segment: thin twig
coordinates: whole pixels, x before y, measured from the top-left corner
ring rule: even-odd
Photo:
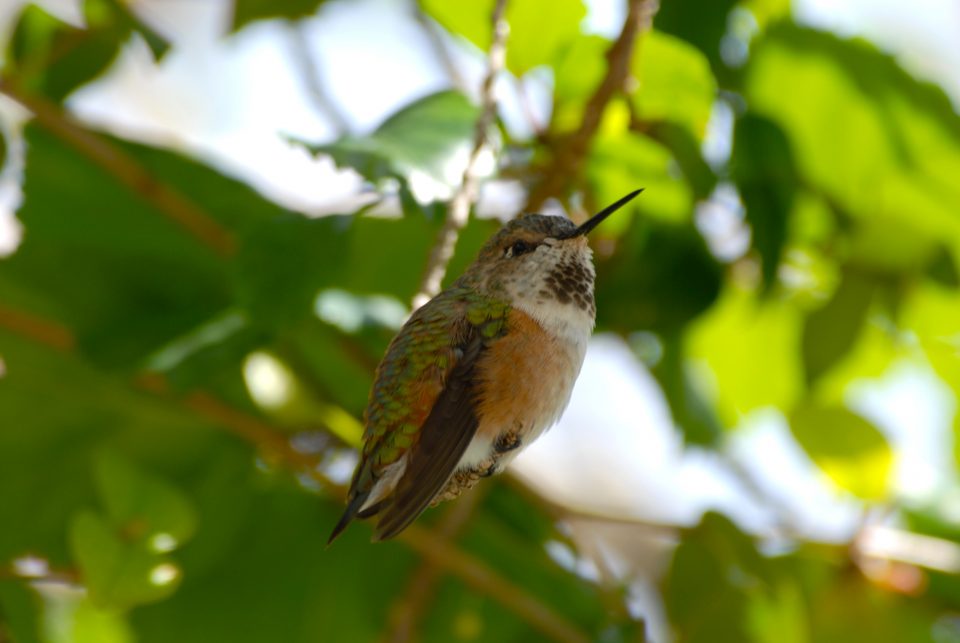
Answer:
[[[325,89],[321,69],[316,61],[305,32],[308,23],[304,21],[291,23],[287,31],[291,47],[292,58],[299,68],[299,74],[307,95],[312,101],[316,109],[329,120],[337,136],[343,135],[351,130],[347,119]]]
[[[508,28],[504,15],[506,0],[497,0],[491,19],[492,25],[492,40],[489,51],[487,69],[481,91],[481,112],[476,123],[473,147],[464,170],[461,182],[451,201],[445,222],[431,251],[419,289],[413,300],[414,311],[439,293],[448,264],[453,255],[459,234],[467,223],[471,204],[477,199],[479,188],[477,169],[478,161],[487,141],[488,131],[492,124],[496,113],[496,100],[494,94],[494,85],[499,72],[503,69],[505,60],[505,47]]]
[[[48,101],[24,92],[12,80],[0,78],[0,91],[30,111],[39,125],[98,165],[158,211],[182,227],[216,253],[224,257],[232,255],[236,249],[236,241],[233,234],[187,197],[172,187],[158,180],[132,157],[110,142],[75,122],[73,118]]]
[[[574,134],[559,141],[551,162],[540,172],[542,179],[533,189],[524,208],[524,212],[537,212],[547,199],[561,195],[579,178],[586,154],[600,124],[602,116],[607,106],[616,93],[622,91],[628,78],[636,39],[641,30],[648,28],[659,5],[658,0],[629,0],[628,11],[621,33],[606,54],[608,65],[606,74],[586,105],[582,123]]]

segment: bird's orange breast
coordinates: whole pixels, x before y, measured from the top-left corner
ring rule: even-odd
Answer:
[[[556,420],[566,405],[583,359],[583,348],[548,332],[530,316],[514,308],[508,313],[506,333],[488,349],[478,365],[480,383],[478,401],[479,435],[492,439],[505,431],[515,431],[527,443]]]

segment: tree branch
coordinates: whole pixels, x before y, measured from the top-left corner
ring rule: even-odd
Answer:
[[[533,189],[524,208],[524,212],[537,212],[547,199],[561,195],[579,178],[586,153],[599,126],[605,109],[615,94],[622,91],[628,78],[636,38],[642,29],[648,28],[659,5],[658,0],[629,0],[628,11],[621,33],[606,54],[608,64],[607,73],[585,106],[583,122],[573,135],[558,142],[552,160],[540,173],[543,178]]]
[[[0,78],[0,91],[30,111],[38,124],[85,156],[103,169],[157,210],[183,228],[220,256],[227,257],[236,251],[236,243],[233,234],[187,197],[170,186],[159,181],[133,158],[103,138],[78,124],[74,119],[46,100],[24,93],[10,78]]]
[[[481,90],[481,113],[476,122],[473,147],[467,162],[460,185],[454,194],[448,209],[446,220],[431,251],[418,292],[413,299],[413,310],[417,309],[440,292],[448,264],[453,255],[459,234],[468,221],[470,208],[478,196],[479,180],[476,174],[480,155],[487,142],[487,136],[496,114],[496,100],[494,94],[495,81],[505,62],[505,44],[508,28],[504,15],[506,0],[497,0],[492,15],[492,41],[489,49],[487,70]]]
[[[534,596],[496,573],[478,559],[460,550],[448,541],[441,538],[417,524],[413,524],[397,538],[422,556],[456,575],[469,586],[483,593],[496,598],[502,605],[522,618],[545,635],[554,640],[569,643],[585,643],[591,639],[572,623],[551,609]]]

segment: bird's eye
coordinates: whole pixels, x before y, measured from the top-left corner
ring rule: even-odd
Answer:
[[[529,252],[535,249],[537,245],[520,240],[518,240],[508,247],[505,254],[509,257],[516,257]]]

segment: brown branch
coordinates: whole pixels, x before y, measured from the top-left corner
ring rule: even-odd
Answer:
[[[533,189],[524,208],[523,212],[537,212],[548,198],[562,195],[580,177],[583,163],[591,142],[600,124],[602,116],[607,106],[616,93],[622,91],[628,79],[636,39],[642,29],[648,28],[659,5],[658,0],[629,0],[627,14],[621,33],[606,54],[608,66],[606,74],[586,105],[583,120],[578,130],[569,137],[560,141],[552,160],[540,173],[543,178]]]
[[[47,320],[25,312],[4,307],[0,307],[0,328],[4,328],[13,333],[27,338],[37,343],[42,344],[62,352],[68,352],[74,349],[76,345],[75,338],[68,328],[58,323]]]
[[[446,220],[431,251],[418,293],[413,298],[414,311],[439,293],[449,262],[453,255],[459,234],[468,221],[471,204],[477,199],[479,188],[479,180],[477,176],[477,167],[481,152],[486,145],[488,130],[492,125],[496,112],[496,102],[494,94],[495,81],[505,62],[505,45],[508,29],[504,14],[506,0],[497,0],[491,17],[492,27],[492,41],[489,49],[487,70],[481,89],[481,112],[476,123],[473,147],[464,170],[460,185],[454,194],[448,209]]]
[[[161,213],[183,228],[219,255],[224,257],[232,255],[236,249],[236,241],[231,232],[223,227],[200,207],[172,187],[159,181],[133,158],[105,139],[82,126],[52,103],[22,91],[11,79],[0,78],[0,91],[30,111],[38,124],[92,161]]]
[[[567,643],[584,643],[591,640],[589,636],[572,623],[525,590],[499,575],[478,559],[457,548],[453,544],[421,526],[413,524],[397,538],[425,558],[456,575],[467,585],[494,598],[506,608],[519,616],[551,639]]]

